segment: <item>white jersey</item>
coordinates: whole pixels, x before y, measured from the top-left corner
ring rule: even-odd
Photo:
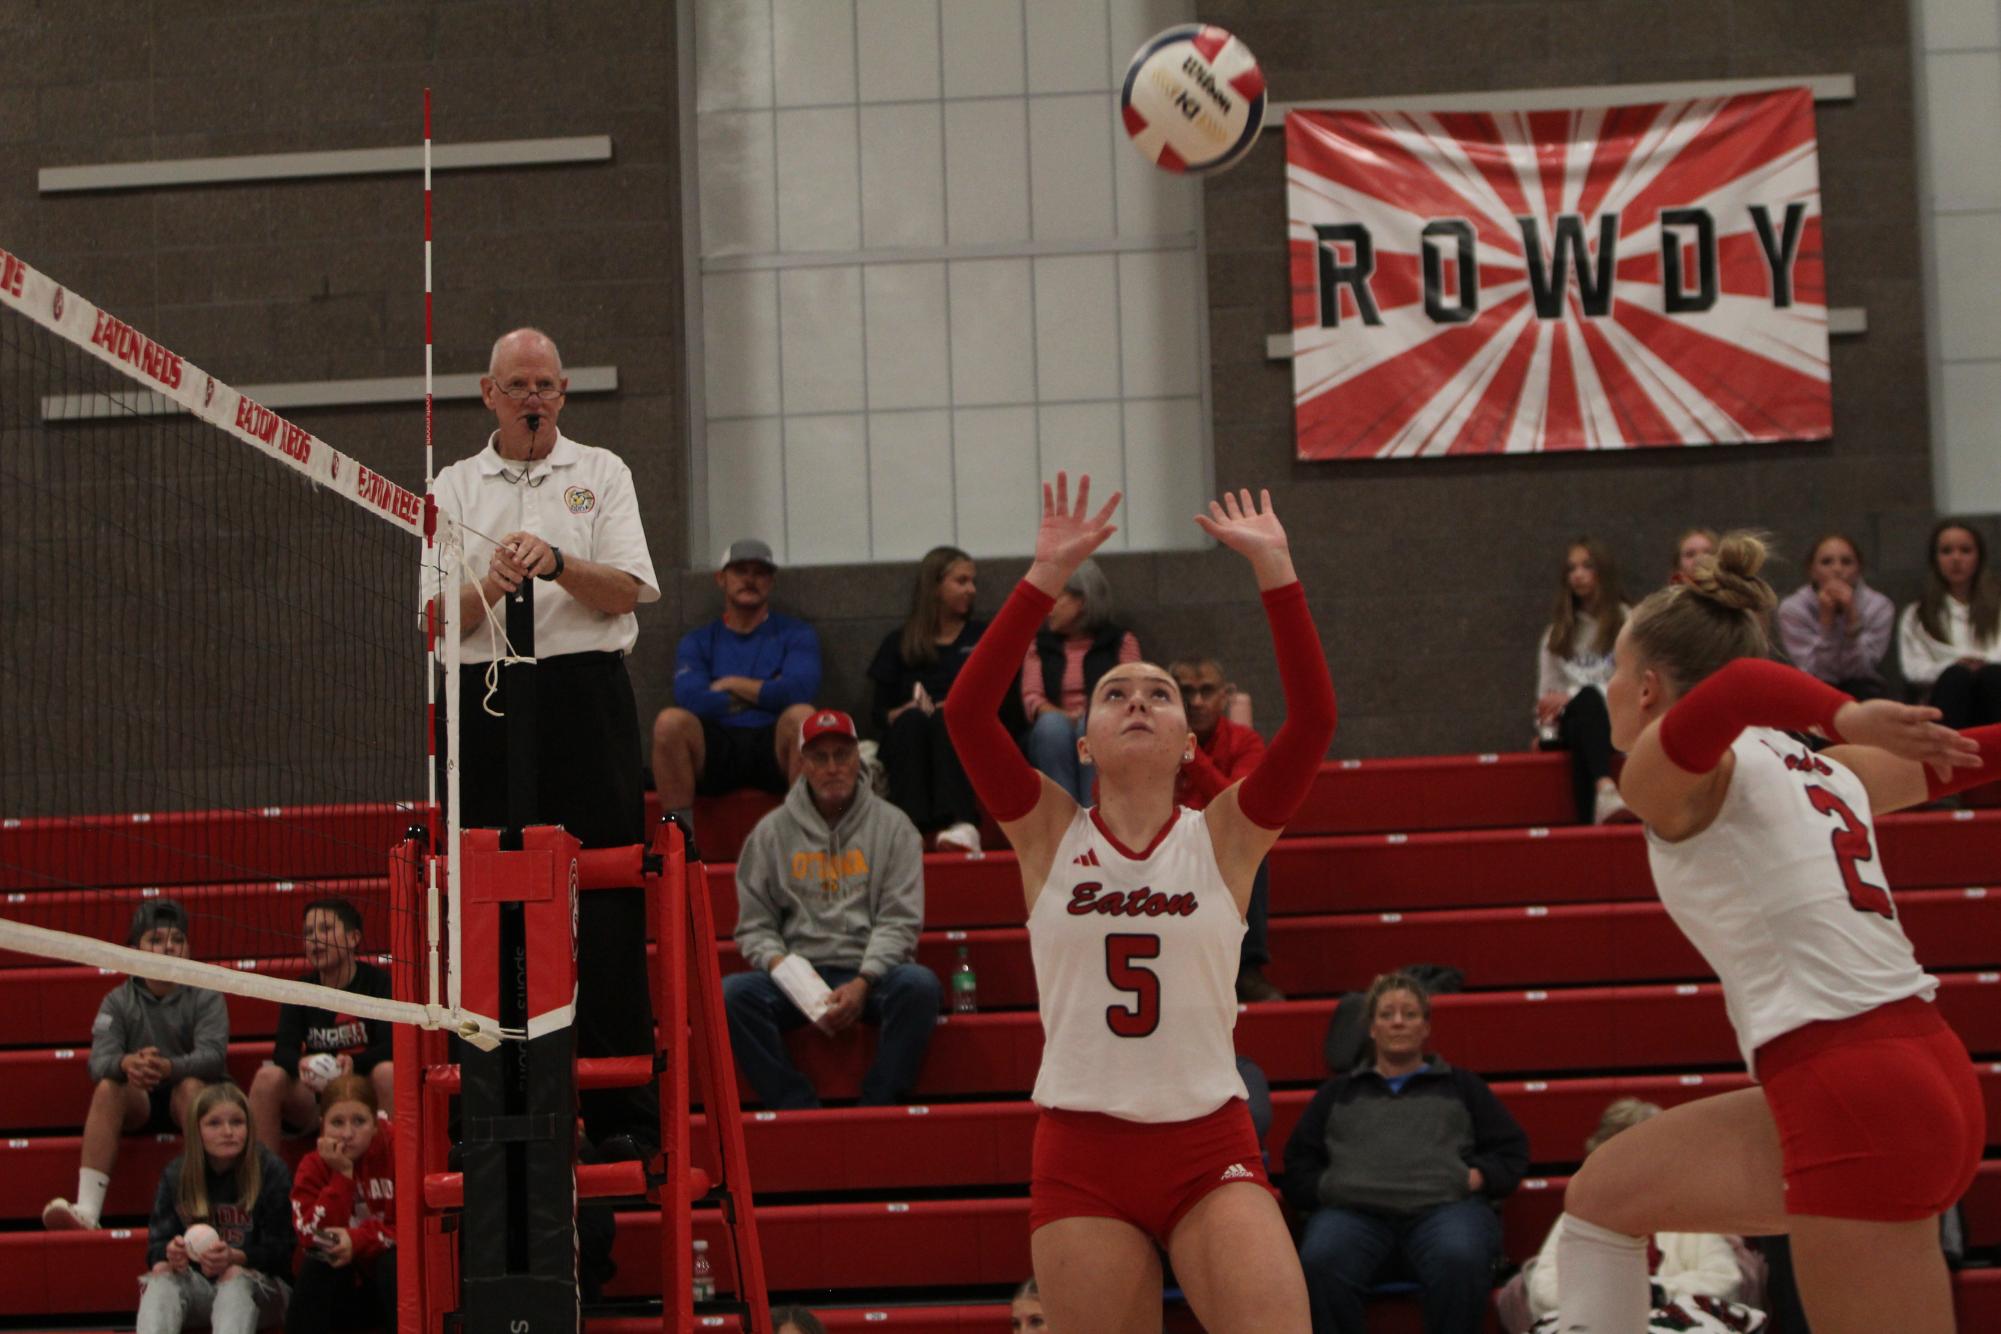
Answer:
[[[1039,1106],[1100,1113],[1151,1124],[1197,1119],[1248,1093],[1235,1065],[1236,978],[1245,921],[1220,873],[1202,813],[1179,807],[1150,849],[1136,853],[1121,846],[1089,810],[1079,810],[1063,837],[1028,922],[1046,1044],[1032,1098]]]
[[[1759,1045],[1810,1022],[1846,1018],[1913,995],[1931,1000],[1937,982],[1922,970],[1898,922],[1878,853],[1867,791],[1857,775],[1782,732],[1757,727],[1745,730],[1731,747],[1736,763],[1721,810],[1707,829],[1675,844],[1647,832],[1650,865],[1662,904],[1719,977],[1747,1069]]]

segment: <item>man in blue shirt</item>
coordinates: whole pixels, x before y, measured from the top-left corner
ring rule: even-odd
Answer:
[[[676,704],[659,712],[651,734],[653,771],[662,809],[679,815],[692,827],[690,812],[695,794],[716,795],[751,786],[782,797],[799,774],[800,725],[814,713],[813,698],[822,678],[818,636],[806,622],[771,611],[769,604],[777,568],[769,545],[749,537],[732,543],[724,552],[715,578],[723,598],[723,616],[685,635],[679,643],[673,689]]]

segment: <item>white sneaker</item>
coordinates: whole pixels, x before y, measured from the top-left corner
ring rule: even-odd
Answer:
[[[955,849],[969,853],[981,851],[981,838],[978,826],[969,822],[961,822],[949,826],[936,835],[936,845],[940,850]]]
[[[99,1225],[97,1220],[86,1215],[77,1207],[64,1198],[58,1196],[47,1203],[42,1212],[42,1221],[45,1229],[57,1231],[84,1230],[97,1230]]]
[[[1599,789],[1596,796],[1594,814],[1594,823],[1601,825],[1620,821],[1624,818],[1630,818],[1629,811],[1616,787],[1607,786]]]

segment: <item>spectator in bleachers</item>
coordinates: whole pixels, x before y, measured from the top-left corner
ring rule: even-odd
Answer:
[[[301,1160],[291,1191],[291,1216],[297,1239],[295,1287],[285,1326],[287,1334],[324,1334],[335,1327],[364,1326],[395,1334],[397,1314],[395,1229],[396,1216],[394,1134],[390,1121],[380,1116],[373,1084],[364,1077],[349,1074],[330,1081],[322,1092],[320,1132],[315,1151]]]
[[[1700,557],[1714,553],[1719,537],[1714,530],[1695,526],[1684,531],[1676,541],[1668,580],[1669,584],[1685,582],[1693,570],[1694,564]]]
[[[1762,1314],[1741,1306],[1746,1287],[1744,1271],[1730,1239],[1717,1233],[1659,1233],[1651,1237],[1649,1251],[1654,1326],[1669,1330],[1753,1330],[1760,1327]],[[1560,1303],[1557,1252],[1561,1221],[1551,1229],[1537,1256],[1524,1269],[1528,1312],[1539,1334],[1555,1334]],[[1660,1106],[1627,1096],[1610,1103],[1584,1147],[1587,1156],[1612,1137],[1660,1113]],[[1717,1323],[1699,1323],[1706,1317]]]
[[[76,1202],[58,1197],[47,1202],[41,1215],[45,1227],[55,1230],[96,1229],[124,1134],[177,1132],[184,1124],[191,1104],[207,1083],[225,1079],[229,1021],[222,993],[134,975],[104,995],[94,1020],[88,1069],[95,1088],[83,1128]],[[162,898],[144,903],[134,912],[126,942],[129,947],[178,958],[188,957],[188,916],[177,901]]]
[[[906,815],[863,784],[856,730],[849,715],[830,710],[809,715],[802,729],[802,775],[779,808],[760,819],[743,846],[736,869],[739,910],[735,938],[749,970],[724,978],[724,998],[735,1056],[764,1105],[778,1110],[818,1107],[817,1091],[790,1059],[781,1034],[808,1021],[771,972],[792,955],[804,960],[833,991],[827,1009],[812,1022],[829,1037],[860,1020],[880,1026],[877,1055],[860,1089],[863,1106],[904,1102],[914,1087],[938,1015],[941,991],[938,976],[913,958],[923,917],[922,840]]]
[[[1049,1328],[1037,1282],[1032,1276],[1017,1289],[1011,1301],[1010,1314],[1010,1334],[1048,1334]]]
[[[187,1326],[207,1326],[216,1334],[247,1334],[282,1323],[287,1305],[294,1239],[288,1197],[292,1177],[282,1158],[259,1142],[252,1111],[241,1090],[228,1082],[208,1085],[196,1099],[184,1128],[184,1146],[162,1173],[149,1224],[147,1260],[136,1324],[138,1334],[178,1334]],[[213,1229],[217,1240],[203,1253],[192,1253],[186,1234],[199,1224]]]
[[[1805,563],[1809,581],[1783,600],[1778,609],[1777,624],[1783,646],[1793,665],[1859,699],[1878,698],[1888,692],[1880,667],[1889,647],[1896,611],[1890,599],[1863,582],[1863,564],[1859,549],[1845,534],[1829,533],[1814,541]]]
[[[1899,630],[1901,672],[1909,684],[1924,691],[1927,702],[1940,710],[1943,725],[1957,729],[2001,721],[2001,580],[1987,570],[1984,538],[1970,526],[1948,518],[1935,527],[1930,538],[1930,565],[1926,592],[1903,610]]]
[[[248,1096],[259,1135],[266,1147],[278,1149],[288,1128],[300,1134],[318,1122],[317,1094],[298,1077],[301,1059],[322,1052],[335,1056],[341,1074],[367,1075],[375,1086],[379,1106],[393,1106],[392,1024],[312,1005],[281,1004],[272,1058],[257,1071]],[[362,941],[362,918],[357,908],[345,898],[321,898],[307,904],[303,916],[303,937],[309,972],[300,980],[357,995],[383,999],[392,998],[392,982],[386,971],[357,957]]]
[[[927,552],[919,566],[910,611],[902,627],[884,638],[867,672],[873,684],[873,713],[891,801],[911,819],[921,834],[934,835],[939,849],[980,851],[980,808],[946,730],[941,704],[987,624],[973,617],[977,569],[972,557],[956,547],[938,546]]]
[[[803,1306],[791,1305],[773,1309],[771,1317],[775,1334],[826,1334],[824,1325],[812,1311]]]
[[[1176,805],[1198,811],[1233,784],[1247,777],[1263,756],[1265,745],[1258,733],[1228,717],[1236,688],[1214,658],[1176,660],[1168,669],[1180,689],[1188,725],[1197,740],[1192,760],[1180,770],[1175,796]],[[1246,1002],[1281,1001],[1285,995],[1262,974],[1271,959],[1268,940],[1269,857],[1259,863],[1246,918],[1246,925],[1235,988],[1239,999]]]
[[[1078,741],[1084,735],[1087,703],[1099,680],[1114,665],[1141,661],[1141,650],[1135,635],[1114,623],[1110,584],[1095,561],[1087,559],[1073,572],[1025,658],[1020,679],[1021,699],[1029,726],[1025,746],[1030,763],[1052,779],[1082,807],[1094,805],[1095,768],[1079,758]]]
[[[1573,797],[1579,821],[1602,824],[1624,812],[1612,770],[1613,752],[1603,686],[1613,672],[1612,649],[1630,608],[1623,603],[1617,571],[1607,547],[1593,538],[1579,537],[1566,550],[1562,580],[1550,626],[1543,637],[1539,657],[1536,716],[1544,743],[1561,743],[1571,754]]]
[[[652,766],[662,811],[678,815],[691,830],[694,795],[717,795],[748,787],[783,796],[799,774],[799,725],[809,715],[822,675],[819,639],[809,623],[770,610],[777,566],[768,543],[748,537],[731,543],[722,555],[714,578],[724,600],[721,617],[681,637],[672,686],[675,703],[656,716],[652,733]]]
[[[1424,1050],[1431,1031],[1429,996],[1408,973],[1378,976],[1367,993],[1371,1049],[1353,1070],[1330,1078],[1314,1095],[1285,1148],[1283,1195],[1306,1219],[1300,1250],[1316,1334],[1365,1334],[1364,1301],[1373,1283],[1404,1274],[1421,1284],[1426,1334],[1478,1334],[1501,1249],[1501,1228],[1496,1202],[1516,1189],[1529,1163],[1528,1137],[1482,1079]]]

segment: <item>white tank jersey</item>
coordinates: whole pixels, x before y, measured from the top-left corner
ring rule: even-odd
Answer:
[[[1722,808],[1706,830],[1675,844],[1647,833],[1651,869],[1662,904],[1719,977],[1747,1069],[1758,1045],[1811,1022],[1846,1018],[1913,995],[1931,999],[1937,982],[1922,970],[1897,920],[1878,852],[1867,791],[1856,774],[1780,731],[1758,728],[1745,730],[1732,746],[1736,764]]]
[[[1232,1035],[1237,1013],[1235,982],[1245,922],[1220,874],[1205,820],[1199,812],[1179,807],[1152,847],[1137,853],[1123,848],[1097,821],[1095,810],[1080,810],[1065,833],[1028,922],[1046,1044],[1032,1099],[1043,1107],[1094,1112],[1152,1124],[1196,1119],[1247,1093],[1236,1067]]]

